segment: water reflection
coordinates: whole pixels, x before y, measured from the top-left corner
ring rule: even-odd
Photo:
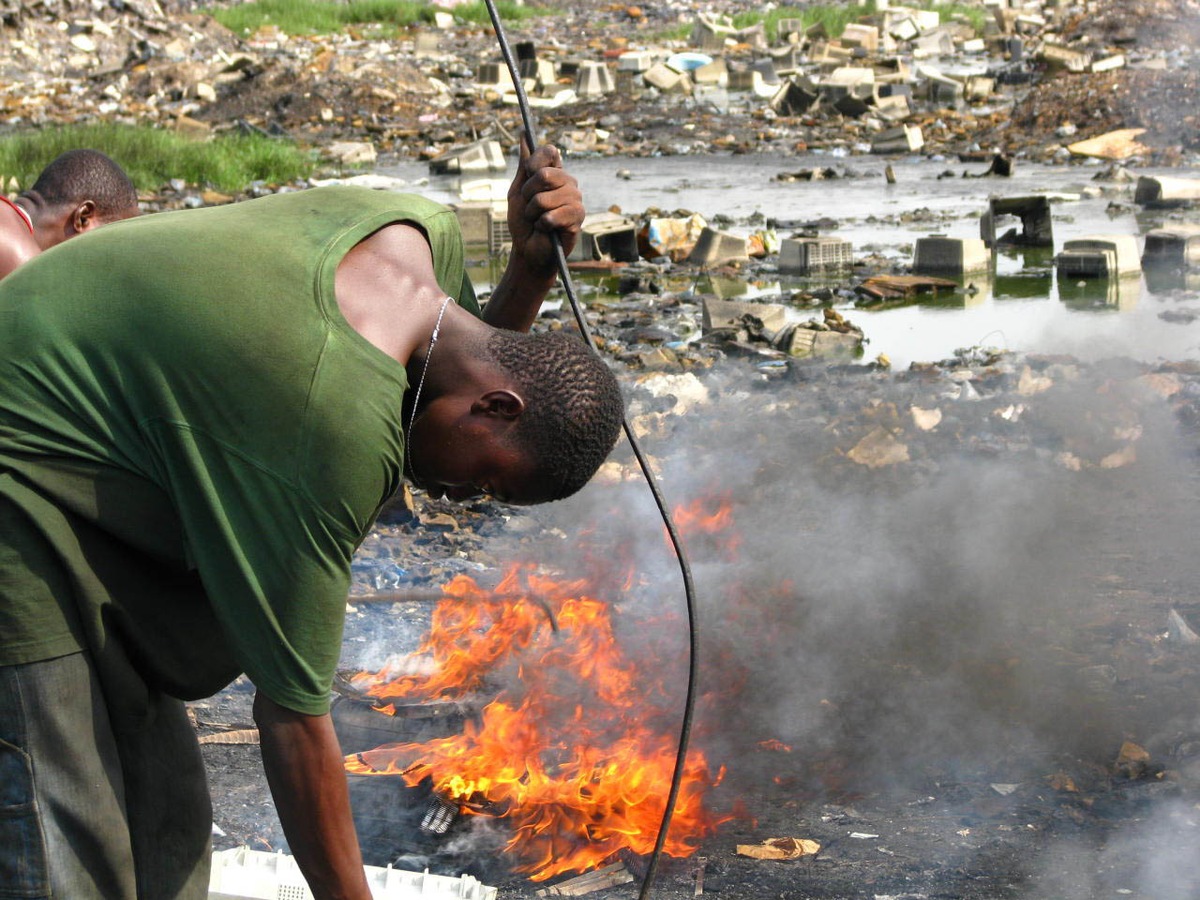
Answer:
[[[1150,266],[1143,271],[1148,291],[1155,294],[1163,294],[1171,292],[1182,291],[1196,293],[1200,292],[1200,270],[1169,266]]]
[[[709,275],[697,279],[696,291],[713,294],[718,299],[748,299],[751,293],[749,283],[737,278]],[[778,293],[778,284],[774,292]]]
[[[883,351],[898,365],[943,358],[986,337],[998,345],[1028,352],[1129,355],[1147,360],[1189,358],[1200,355],[1200,321],[1172,314],[1200,298],[1200,271],[1181,265],[1147,268],[1140,279],[1058,279],[1054,257],[1069,241],[1097,234],[1133,234],[1141,246],[1150,230],[1179,227],[1200,218],[1196,213],[1145,209],[1113,195],[1087,196],[1095,170],[1085,166],[1023,164],[1011,179],[937,179],[945,164],[916,158],[896,164],[897,184],[884,186],[880,163],[873,159],[847,159],[844,164],[855,175],[832,183],[782,185],[773,179],[779,171],[828,164],[828,157],[773,159],[755,156],[707,157],[701,167],[688,158],[571,160],[570,164],[594,210],[618,206],[633,218],[649,208],[686,207],[708,217],[726,215],[733,229],[749,233],[767,220],[806,221],[827,217],[826,230],[852,243],[856,259],[872,258],[902,266],[911,262],[914,242],[934,228],[952,238],[972,238],[980,235],[980,220],[998,189],[1011,199],[1050,194],[1054,247],[1000,245],[993,255],[994,269],[959,280],[957,289],[865,307],[851,292],[858,279],[845,272],[805,277],[749,274],[752,281],[681,268],[652,275],[662,293],[692,302],[705,296],[785,303],[808,315],[807,298],[837,307],[867,332],[870,356]],[[619,276],[579,275],[576,286],[588,302],[623,303]],[[482,291],[499,276],[485,260],[471,274]],[[434,179],[433,193],[451,188]],[[633,176],[617,178],[617,169],[628,169]],[[1016,220],[998,222],[1001,232]]]
[[[1003,275],[997,275],[993,283],[993,296],[998,300],[1025,299],[1045,299],[1051,296],[1053,288],[1053,274],[1048,268],[1044,271],[1032,270]]]
[[[1060,279],[1058,285],[1058,294],[1061,301],[1071,309],[1085,312],[1110,311],[1130,312],[1137,307],[1142,291],[1142,279],[1140,274],[1128,274],[1119,278],[1098,278],[1083,280]]]
[[[1055,252],[1053,246],[1021,246],[1007,245],[998,248],[995,257],[997,271],[1006,273],[1030,274],[1044,272],[1049,273],[1053,268]]]

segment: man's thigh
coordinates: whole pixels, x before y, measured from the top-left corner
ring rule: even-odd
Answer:
[[[0,669],[0,745],[15,781],[8,788],[17,790],[15,813],[0,820],[0,829],[7,829],[0,842],[0,897],[134,898],[136,894],[131,847],[126,822],[123,780],[113,737],[95,678],[82,653],[53,660]]]
[[[212,808],[203,760],[196,735],[182,701],[152,692],[146,718],[130,725],[114,721],[114,734],[122,766],[130,834],[136,865],[139,900],[201,900],[207,899],[211,856]]]
[[[76,654],[55,660],[0,669],[0,765],[23,775],[19,781],[33,802],[23,806],[24,796],[15,796],[8,808],[33,813],[4,816],[5,797],[0,796],[0,898],[102,898],[154,900],[190,900],[207,896],[211,811],[199,749],[181,702],[159,695],[153,696],[147,714],[135,723],[112,721],[87,654]],[[10,843],[5,827],[14,833]]]

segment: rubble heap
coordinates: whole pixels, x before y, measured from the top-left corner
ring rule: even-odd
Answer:
[[[1089,0],[1073,4],[1007,1],[980,5],[984,23],[909,7],[887,7],[833,36],[785,17],[771,40],[762,25],[735,29],[732,14],[758,7],[736,2],[702,14],[663,7],[581,3],[509,27],[520,48],[522,74],[550,139],[578,152],[624,155],[736,152],[791,152],[833,146],[856,152],[1019,153],[1040,156],[1060,153],[1062,144],[1122,128],[1139,128],[1155,162],[1171,164],[1197,148],[1195,36],[1200,20],[1193,0]],[[271,26],[240,38],[182,0],[165,5],[159,0],[3,0],[0,6],[0,119],[8,129],[99,119],[156,123],[201,132],[237,127],[288,136],[320,147],[339,141],[368,141],[377,152],[405,158],[434,158],[446,147],[487,133],[512,141],[519,121],[491,31],[439,12],[436,23],[387,39],[366,26],[335,35],[291,36]]]

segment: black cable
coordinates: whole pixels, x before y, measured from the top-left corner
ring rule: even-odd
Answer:
[[[698,634],[695,595],[691,570],[676,528],[661,492],[627,418],[623,416],[622,422],[623,430],[652,494],[667,531],[681,570],[685,594],[689,641],[687,685],[676,758],[670,788],[655,845],[649,859],[639,895],[644,900],[649,895],[668,833],[680,790],[694,713],[697,672],[697,652]],[[513,82],[524,127],[524,138],[531,155],[534,151],[536,130],[518,66],[509,46],[503,26],[493,0],[484,0],[503,56]],[[584,340],[594,352],[596,347],[577,298],[559,235],[552,234],[561,282]]]

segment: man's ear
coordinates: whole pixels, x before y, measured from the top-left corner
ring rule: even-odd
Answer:
[[[523,413],[526,404],[523,398],[513,391],[506,389],[494,389],[487,392],[479,397],[472,405],[472,412],[488,416],[509,420],[515,420]]]
[[[100,225],[95,202],[91,200],[85,200],[74,208],[70,215],[69,224],[74,232],[80,234]]]

